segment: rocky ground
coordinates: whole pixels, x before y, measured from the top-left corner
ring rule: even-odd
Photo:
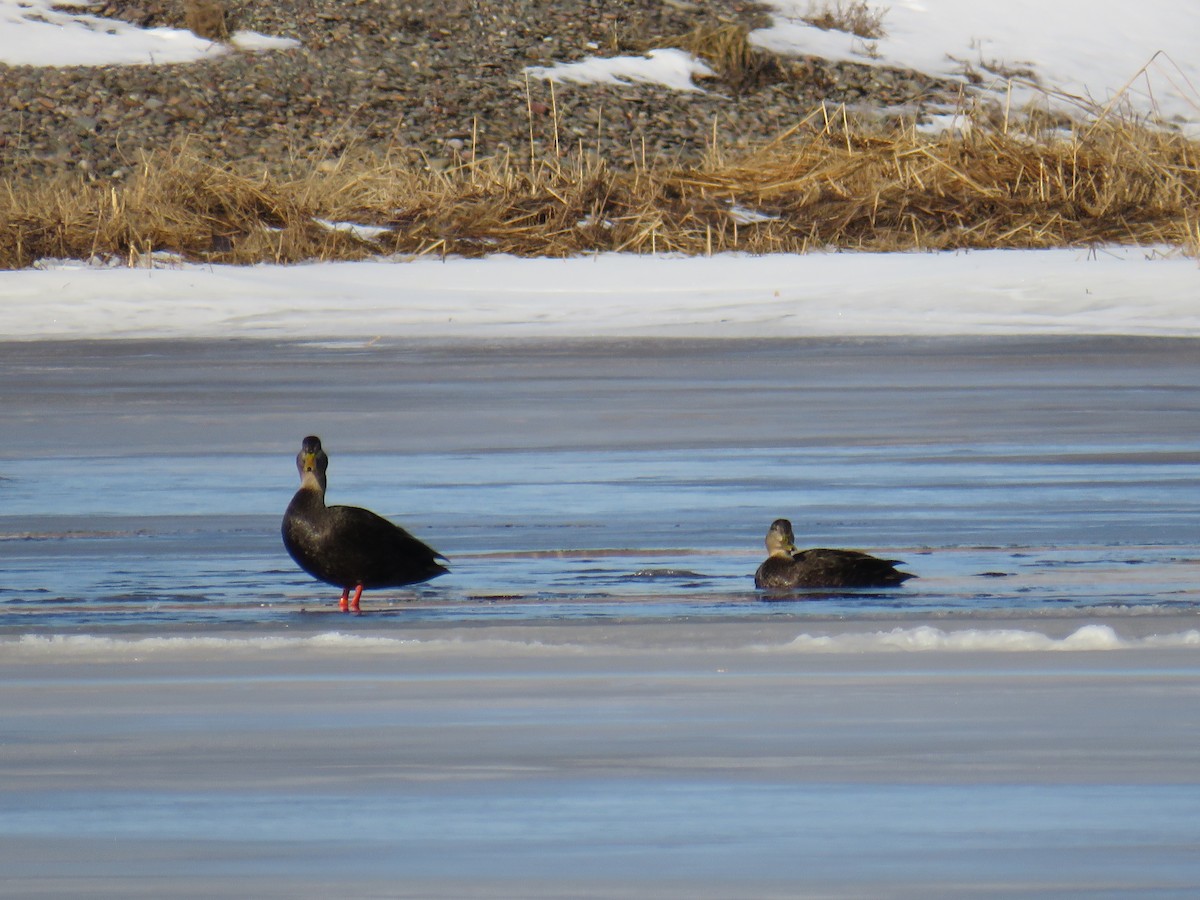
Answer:
[[[40,176],[75,170],[100,179],[122,179],[136,164],[139,151],[168,148],[185,139],[216,160],[265,163],[278,170],[311,165],[353,150],[414,149],[437,166],[474,147],[482,154],[506,148],[528,154],[531,136],[539,152],[582,145],[615,162],[652,158],[689,158],[703,151],[715,133],[726,147],[766,140],[797,123],[821,104],[918,109],[955,100],[959,87],[914,73],[807,59],[758,59],[752,73],[705,80],[703,93],[676,93],[660,87],[557,85],[527,78],[527,66],[673,45],[696,28],[734,22],[753,29],[767,23],[763,9],[744,0],[634,0],[618,3],[602,0],[443,0],[437,3],[379,0],[226,0],[227,28],[298,39],[301,49],[260,53],[229,52],[195,64],[57,69],[0,66],[0,177]],[[99,0],[95,13],[151,26],[185,26],[180,0]]]

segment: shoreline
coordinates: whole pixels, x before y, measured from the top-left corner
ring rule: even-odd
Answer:
[[[0,170],[45,178],[69,172],[119,185],[138,170],[138,153],[188,146],[223,161],[275,170],[303,170],[361,153],[416,153],[438,170],[470,156],[529,155],[531,139],[539,155],[580,144],[610,160],[632,163],[650,158],[698,158],[708,147],[717,121],[731,146],[770,140],[825,103],[900,108],[911,115],[951,105],[965,88],[957,79],[816,58],[791,59],[761,51],[759,83],[737,84],[721,77],[705,79],[706,90],[680,92],[639,84],[566,86],[528,77],[525,69],[594,55],[641,54],[654,47],[676,46],[698,28],[760,28],[770,23],[767,7],[739,0],[714,0],[701,5],[635,0],[617,10],[589,0],[559,0],[551,7],[526,0],[452,0],[434,7],[399,2],[344,3],[333,0],[222,3],[229,32],[245,30],[298,41],[299,47],[258,53],[228,50],[202,62],[69,68],[0,66],[9,98],[0,108],[0,132],[14,137],[0,143]],[[153,0],[107,0],[96,12],[145,27],[184,27],[183,5]]]

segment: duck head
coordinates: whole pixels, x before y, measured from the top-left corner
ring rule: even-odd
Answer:
[[[303,440],[301,449],[296,458],[297,467],[301,480],[301,486],[318,488],[323,494],[326,488],[326,470],[328,466],[328,458],[322,447],[320,438],[310,435]]]
[[[795,546],[793,529],[789,519],[777,519],[771,525],[766,536],[765,543],[769,556],[786,558],[790,559],[796,554],[797,550]]]

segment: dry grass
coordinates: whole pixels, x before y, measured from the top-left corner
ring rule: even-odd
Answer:
[[[186,28],[198,36],[214,41],[228,41],[229,33],[224,0],[183,0],[184,16]]]
[[[819,112],[790,133],[749,153],[727,156],[714,147],[701,164],[617,169],[585,152],[538,161],[506,157],[464,161],[454,169],[433,172],[415,155],[346,158],[284,179],[220,165],[185,148],[144,158],[137,174],[120,187],[76,180],[49,183],[8,182],[0,186],[0,268],[22,268],[44,258],[103,258],[146,264],[157,250],[177,253],[190,260],[237,264],[361,258],[383,254],[508,254],[557,257],[601,251],[707,253],[738,251],[757,253],[822,249],[899,250],[1001,247],[1036,248],[1101,244],[1165,244],[1200,254],[1200,145],[1176,134],[1105,120],[1071,137],[977,130],[966,136],[926,136],[909,128],[882,133],[854,132],[841,117]],[[377,239],[330,228],[319,220],[368,224],[387,228]]]
[[[883,26],[883,19],[886,14],[886,9],[873,8],[864,0],[823,0],[819,3],[810,3],[809,9],[802,19],[812,26],[826,30],[837,30],[846,32],[868,40],[875,40],[885,36],[886,32]]]
[[[701,24],[683,37],[672,39],[661,39],[655,42],[657,46],[676,46],[701,59],[713,69],[725,84],[738,94],[748,92],[764,84],[780,80],[784,77],[779,57],[756,48],[749,42],[749,29],[744,25],[735,23]]]

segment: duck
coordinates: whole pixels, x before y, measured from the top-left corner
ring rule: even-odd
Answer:
[[[329,459],[318,436],[311,435],[304,438],[295,459],[301,482],[283,517],[281,529],[284,547],[300,568],[318,580],[343,588],[339,608],[343,611],[361,612],[361,595],[365,589],[400,587],[424,582],[450,572],[442,563],[450,561],[399,526],[369,510],[351,506],[326,506],[325,497]]]
[[[882,559],[854,550],[816,548],[801,551],[796,548],[792,524],[788,519],[777,519],[770,525],[765,542],[769,557],[758,567],[755,576],[755,588],[767,589],[889,587],[896,586],[915,576],[894,568],[902,561]]]

